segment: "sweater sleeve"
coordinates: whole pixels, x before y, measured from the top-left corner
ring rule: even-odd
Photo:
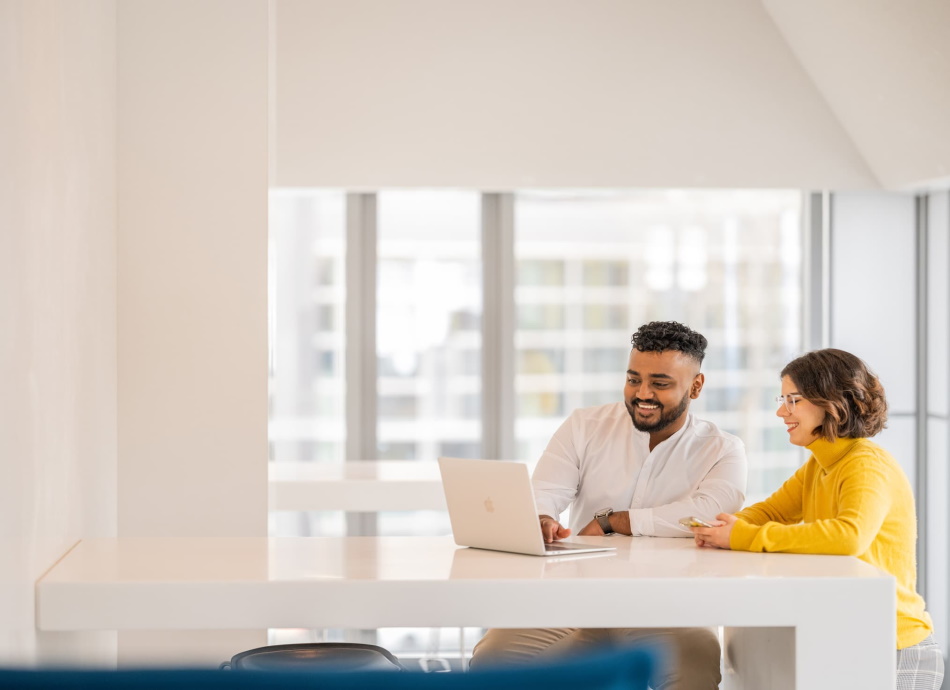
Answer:
[[[796,524],[782,524],[775,521],[756,526],[742,518],[735,524],[730,537],[731,549],[761,552],[781,552],[860,556],[868,549],[880,530],[891,504],[888,476],[884,466],[869,457],[851,459],[849,471],[842,474],[837,486],[827,489],[835,492],[836,501],[828,495],[829,504],[838,506],[834,517]]]
[[[770,522],[775,522],[788,525],[802,521],[804,477],[808,467],[807,463],[801,467],[777,490],[765,500],[748,507],[735,514],[739,519],[752,525],[760,526]]]

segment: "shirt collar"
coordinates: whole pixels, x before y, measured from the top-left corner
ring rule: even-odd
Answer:
[[[832,442],[822,438],[817,439],[806,447],[812,453],[816,460],[823,469],[827,470],[848,453],[860,439],[842,437]]]

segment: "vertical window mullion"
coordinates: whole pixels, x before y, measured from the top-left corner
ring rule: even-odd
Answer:
[[[377,367],[376,340],[377,212],[376,193],[352,193],[347,195],[346,236],[346,342],[345,346],[346,368],[346,462],[373,460],[377,455]],[[347,513],[347,535],[371,535],[376,533],[377,521],[376,513]]]
[[[481,225],[482,229],[483,310],[482,323],[482,368],[483,374],[482,407],[482,444],[484,457],[496,459],[515,459],[514,426],[515,421],[514,356],[514,302],[515,279],[514,270],[514,201],[511,193],[485,193],[482,197]]]
[[[830,214],[831,201],[829,192],[813,192],[806,195],[806,208],[803,216],[805,224],[805,246],[803,271],[804,319],[804,344],[807,350],[821,349],[829,346],[831,341],[830,248],[830,235],[831,231]]]
[[[916,506],[918,522],[917,557],[917,574],[918,592],[927,600],[927,549],[928,535],[927,512],[928,488],[927,476],[928,458],[928,434],[929,402],[927,382],[928,376],[928,234],[928,201],[926,195],[915,197],[916,225],[915,231],[917,247],[916,268],[917,287],[916,344],[916,446]]]

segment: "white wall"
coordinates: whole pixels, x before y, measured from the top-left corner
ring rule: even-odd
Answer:
[[[483,0],[479,2],[338,0],[276,0],[276,165],[278,185],[365,188],[392,186],[465,186],[491,190],[533,187],[776,187],[818,189],[878,188],[879,183],[758,0],[655,2],[651,0]]]
[[[920,2],[848,0],[761,0],[795,55],[882,185],[890,189],[917,189],[938,185],[946,190],[950,173],[950,144],[946,124],[950,117],[950,53],[945,49],[950,23],[950,3],[934,0]]]
[[[0,665],[59,660],[94,663],[114,657],[114,634],[36,635],[34,616],[34,582],[82,537],[116,534],[115,102],[115,0],[88,0],[81,4],[66,0],[0,1],[0,382],[0,660]]]
[[[118,3],[118,202],[119,536],[266,536],[267,382],[266,274],[267,234],[267,117],[268,21],[266,0],[142,0]]]
[[[118,365],[119,537],[192,536],[225,537],[267,536],[267,298],[268,88],[268,0],[129,0],[118,3]],[[203,658],[215,665],[237,652],[266,642],[263,633],[209,633],[202,635],[127,633],[120,634],[120,665],[164,654],[166,660]]]

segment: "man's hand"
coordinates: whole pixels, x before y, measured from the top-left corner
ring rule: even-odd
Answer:
[[[539,516],[542,534],[545,543],[550,543],[554,541],[563,539],[571,535],[571,530],[563,526],[556,520],[553,517],[546,515]]]
[[[717,515],[712,527],[707,528],[703,527],[694,527],[690,528],[694,534],[695,544],[700,547],[704,546],[724,549],[730,549],[730,538],[733,527],[738,519],[733,515],[725,513],[721,513]]]

